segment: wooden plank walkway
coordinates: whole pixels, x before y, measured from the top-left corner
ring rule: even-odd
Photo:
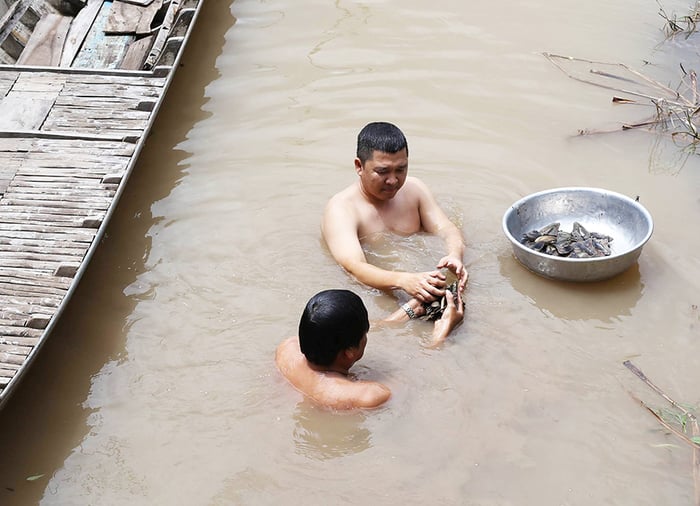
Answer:
[[[186,22],[185,30],[169,33],[176,46],[164,62],[154,66],[154,70],[89,69],[60,67],[60,53],[50,55],[55,67],[0,66],[0,407],[24,373],[55,325],[74,290],[101,237],[151,127],[180,58],[185,41],[193,23]],[[194,20],[202,4],[189,0],[188,9],[179,19]],[[60,25],[61,19],[47,18],[47,30]],[[45,51],[46,47],[26,45],[30,51]],[[89,0],[87,5],[105,5],[102,0]],[[142,52],[139,62],[153,55],[153,47],[150,55]],[[178,0],[171,0],[168,6],[179,5]],[[162,1],[151,0],[156,9]],[[79,54],[75,62],[85,61]],[[123,16],[114,22],[124,23]],[[122,5],[120,12],[129,10]]]

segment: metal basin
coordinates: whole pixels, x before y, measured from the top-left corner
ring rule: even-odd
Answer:
[[[653,230],[653,221],[649,212],[638,202],[626,196],[603,189],[580,187],[567,187],[548,190],[532,194],[517,201],[505,212],[502,223],[504,232],[512,245],[514,254],[518,261],[533,272],[552,279],[583,282],[604,280],[623,272],[636,262],[644,245],[649,239]],[[535,251],[521,244],[522,234],[535,229],[539,229],[554,222],[560,222],[562,230],[571,231],[574,221],[581,223],[587,230],[607,235],[613,238],[610,256],[591,258],[573,258],[553,256]]]

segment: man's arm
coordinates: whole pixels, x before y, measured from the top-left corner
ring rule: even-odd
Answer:
[[[446,298],[446,307],[441,318],[435,321],[431,341],[428,347],[435,347],[441,344],[458,324],[463,320],[464,314],[464,307],[462,301],[461,292],[458,290],[455,296],[448,289],[445,294]],[[405,310],[401,307],[381,322],[391,323],[396,322],[404,322],[410,319]],[[414,298],[410,300],[406,303],[413,311],[416,317],[424,316],[425,310],[422,304]]]
[[[447,304],[444,310],[442,317],[436,321],[433,331],[432,339],[429,347],[435,347],[443,343],[452,330],[463,320],[464,314],[464,307],[462,301],[460,289],[457,291],[456,298],[448,289],[445,295]]]
[[[355,392],[352,401],[353,407],[360,408],[375,408],[385,403],[391,397],[391,390],[383,384],[377,382],[363,381],[355,382]]]
[[[467,283],[468,273],[463,264],[463,257],[465,245],[462,233],[450,220],[438,204],[429,188],[420,180],[414,179],[416,185],[420,192],[420,207],[421,223],[424,230],[442,238],[446,245],[447,253],[437,264],[437,269],[447,268],[454,272],[459,281],[459,292],[463,290]]]
[[[368,263],[357,234],[358,225],[354,212],[333,197],[326,207],[322,222],[322,234],[333,257],[346,271],[362,283],[384,291],[396,289],[401,289],[422,301],[431,301],[442,295],[442,291],[439,287],[444,286],[444,275],[437,270],[428,272],[413,273],[385,270]]]

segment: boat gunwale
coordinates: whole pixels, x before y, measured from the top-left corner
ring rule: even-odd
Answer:
[[[191,20],[182,40],[171,66],[154,66],[152,70],[146,71],[141,70],[99,69],[44,66],[0,65],[0,71],[42,72],[143,77],[164,77],[165,81],[149,119],[136,145],[119,184],[104,217],[77,270],[69,287],[38,340],[8,383],[0,390],[0,410],[2,409],[30,368],[39,352],[55,328],[78,286],[105,234],[111,218],[116,210],[129,178],[138,162],[139,157],[157,117],[187,46],[205,0],[198,0]]]

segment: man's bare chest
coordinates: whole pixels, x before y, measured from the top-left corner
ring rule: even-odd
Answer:
[[[359,218],[358,237],[364,237],[378,233],[389,232],[401,235],[408,235],[422,231],[420,215],[416,207],[400,205],[385,206],[380,208],[368,205],[363,207],[360,211]]]

